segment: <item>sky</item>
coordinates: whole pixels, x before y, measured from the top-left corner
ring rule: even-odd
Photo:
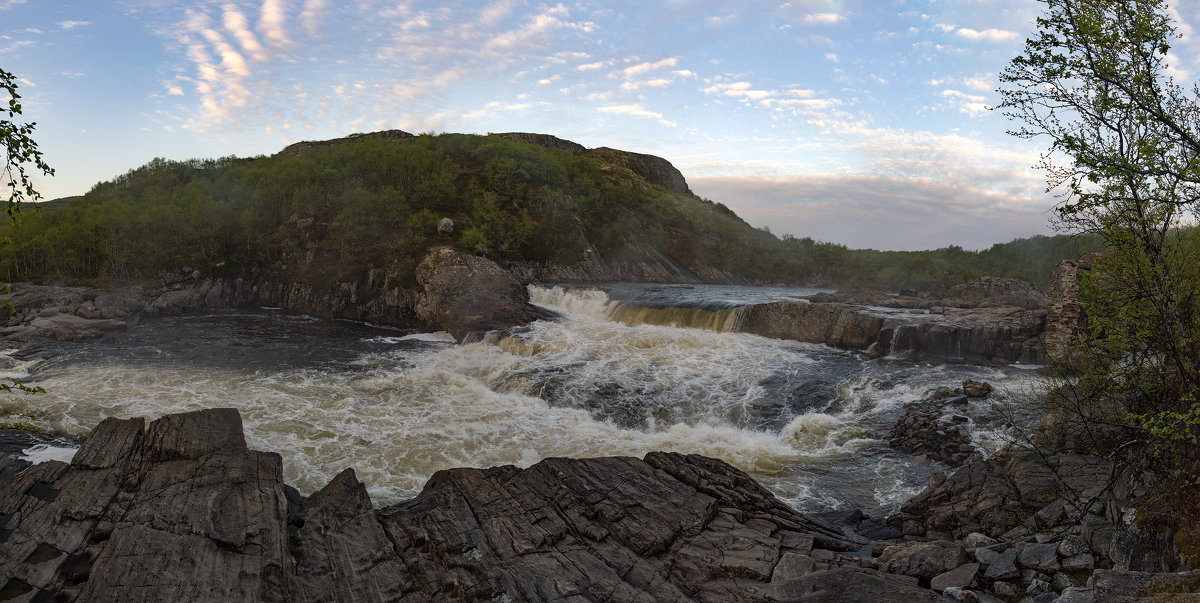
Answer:
[[[665,157],[681,170],[695,194],[727,205],[755,227],[860,248],[911,250],[958,245],[970,250],[1052,231],[1049,212],[1055,203],[1035,165],[1045,143],[1007,136],[1012,125],[996,110],[998,75],[1031,34],[1042,5],[1034,0],[821,0],[710,2],[701,0],[542,2],[511,0],[452,2],[349,0],[86,1],[0,0],[0,67],[17,75],[26,120],[37,122],[35,137],[56,175],[35,181],[46,199],[75,195],[157,157],[177,159],[270,155],[292,142],[397,128],[414,133],[525,131],[551,134],[591,147],[605,146]],[[1168,58],[1177,81],[1192,82],[1200,71],[1200,49],[1190,42],[1200,0],[1181,0],[1172,6],[1182,37]]]

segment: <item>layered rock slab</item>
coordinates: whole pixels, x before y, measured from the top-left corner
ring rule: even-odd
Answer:
[[[417,498],[378,511],[350,469],[308,499],[282,482],[281,457],[247,449],[236,409],[217,409],[168,416],[154,421],[108,419],[98,425],[70,464],[53,461],[36,465],[0,483],[0,598],[15,600],[259,600],[270,601],[383,600],[638,601],[819,600],[833,593],[851,597],[863,591],[894,600],[936,600],[936,595],[908,578],[864,568],[861,558],[848,552],[862,547],[839,530],[791,510],[739,470],[712,458],[653,452],[645,458],[547,459],[525,470],[510,466],[439,471]]]

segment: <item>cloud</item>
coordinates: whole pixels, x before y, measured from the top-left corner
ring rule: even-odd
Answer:
[[[961,112],[974,117],[990,113],[990,108],[986,101],[986,97],[967,94],[957,90],[949,89],[945,89],[939,94],[946,99]]]
[[[76,20],[66,20],[57,22],[57,24],[61,29],[66,30],[71,30],[80,27],[86,26],[90,24],[90,21]]]
[[[264,61],[268,58],[265,50],[249,27],[249,22],[245,15],[233,4],[225,4],[223,8],[222,21],[225,28],[239,44],[245,52],[257,60]]]
[[[285,27],[286,16],[283,0],[264,0],[261,8],[258,29],[270,45],[278,47],[285,47],[290,46],[291,42]]]
[[[8,10],[16,6],[26,4],[28,0],[0,0],[0,10]]]
[[[800,20],[807,24],[812,24],[829,25],[836,24],[846,19],[845,16],[834,13],[814,13],[803,15]]]
[[[667,127],[676,127],[677,123],[673,121],[666,120],[661,113],[650,111],[639,105],[611,105],[598,108],[599,112],[624,115],[653,120]]]
[[[622,72],[626,77],[636,77],[652,71],[676,67],[678,59],[674,57],[670,57],[654,62],[643,62],[623,69]]]
[[[1016,32],[991,28],[980,31],[968,28],[958,28],[954,33],[958,36],[971,41],[1001,42],[1016,39],[1019,35]]]
[[[722,176],[688,177],[689,186],[700,195],[724,203],[753,225],[770,226],[772,232],[843,244],[850,247],[889,250],[925,250],[956,244],[968,249],[982,249],[1020,237],[1050,233],[1047,209],[1010,194],[977,187],[962,181],[931,181],[885,175],[847,173],[803,175],[781,178]]]

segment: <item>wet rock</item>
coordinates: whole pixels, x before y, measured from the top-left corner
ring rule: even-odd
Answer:
[[[459,252],[446,246],[432,250],[421,262],[416,271],[417,282],[423,287],[423,293],[416,306],[418,316],[450,333],[460,342],[473,335],[493,330],[502,330],[525,324],[534,320],[551,316],[549,312],[529,304],[529,295],[525,287],[510,274],[488,259]]]
[[[985,382],[976,381],[969,379],[964,379],[962,383],[962,388],[966,395],[970,397],[983,398],[987,397],[992,393],[993,388],[989,383]]]

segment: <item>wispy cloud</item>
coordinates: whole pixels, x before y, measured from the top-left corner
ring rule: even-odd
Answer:
[[[66,30],[71,30],[80,27],[86,26],[90,24],[90,21],[76,20],[66,20],[57,22],[57,24],[61,29]]]
[[[273,46],[280,47],[290,46],[291,42],[285,27],[286,21],[285,6],[282,0],[264,0],[261,7],[258,28],[268,43]]]
[[[676,127],[677,123],[664,118],[663,114],[649,110],[639,105],[611,105],[598,108],[598,110],[604,113],[626,115],[652,120],[668,127]]]
[[[0,0],[0,10],[8,10],[16,6],[26,4],[28,0]]]
[[[800,19],[803,23],[810,24],[831,25],[844,21],[846,16],[835,13],[814,13],[802,15]]]
[[[1002,42],[1012,40],[1018,38],[1019,34],[1016,32],[991,28],[980,30],[963,27],[954,31],[955,35],[971,41]]]

